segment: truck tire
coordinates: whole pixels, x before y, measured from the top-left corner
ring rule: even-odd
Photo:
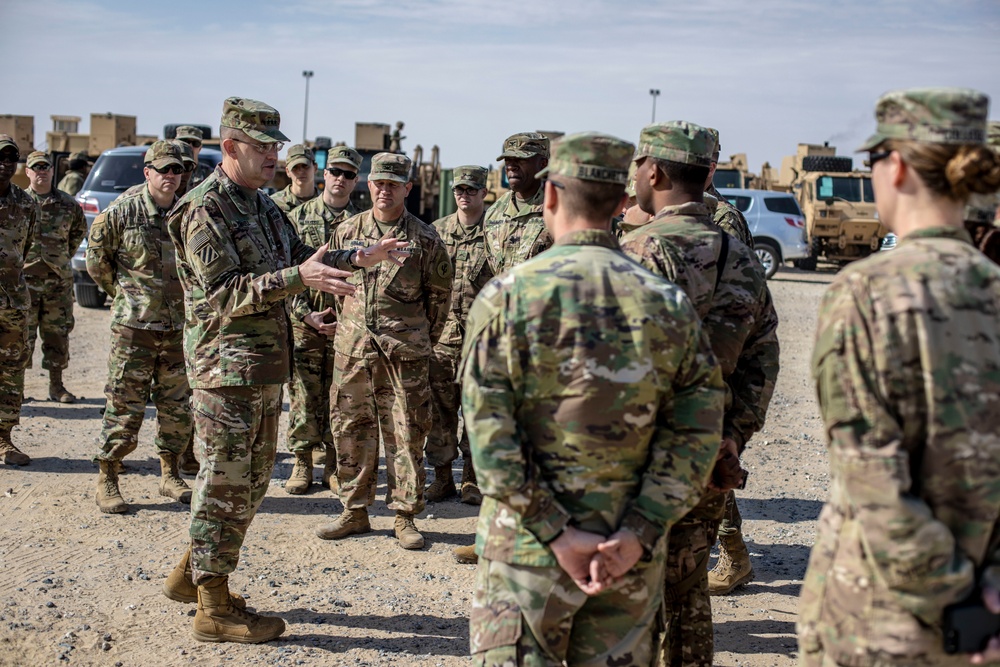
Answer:
[[[811,271],[815,271],[817,267],[817,259],[814,255],[809,257],[793,260],[793,265],[800,270]]]
[[[777,271],[781,263],[781,257],[780,250],[771,241],[760,239],[756,239],[753,249],[765,270],[765,278],[770,279]]]
[[[175,124],[168,124],[164,126],[164,139],[175,139],[177,128],[186,125],[190,125],[201,130],[203,137],[203,141],[207,141],[212,139],[212,126],[190,123],[177,123]]]
[[[100,308],[104,306],[106,295],[100,288],[95,285],[91,285],[79,283],[75,283],[73,287],[76,300],[82,307],[93,308]]]
[[[802,159],[802,166],[804,171],[816,171],[838,173],[845,173],[853,171],[853,161],[851,157],[841,156],[813,156],[804,156]]]

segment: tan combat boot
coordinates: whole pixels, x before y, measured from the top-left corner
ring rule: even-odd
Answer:
[[[193,447],[193,442],[184,449],[178,460],[178,468],[180,472],[189,475],[196,476],[200,469],[200,465],[194,454]]]
[[[476,478],[471,459],[466,458],[463,462],[463,469],[461,487],[461,502],[465,504],[476,505],[481,505],[482,501],[482,495],[477,484]]]
[[[193,623],[193,635],[195,639],[205,642],[261,643],[277,638],[285,631],[285,623],[280,617],[264,616],[233,606],[228,588],[228,576],[213,577],[198,587],[198,607]]]
[[[475,545],[470,545],[468,546],[461,546],[454,549],[453,554],[456,561],[461,564],[476,564],[478,561],[478,557],[475,551]]]
[[[322,486],[336,492],[339,485],[337,477],[337,460],[334,445],[326,445],[326,455],[322,475]]]
[[[51,369],[49,372],[50,377],[49,390],[49,396],[50,400],[66,404],[71,404],[76,402],[77,398],[64,387],[62,379],[62,370]]]
[[[125,513],[128,509],[128,505],[124,500],[120,492],[118,482],[117,461],[98,460],[100,470],[96,490],[96,502],[102,513]]]
[[[187,548],[181,560],[168,576],[162,589],[163,594],[168,598],[175,601],[185,603],[194,603],[198,602],[197,587],[192,583],[191,554],[191,549]],[[240,595],[230,592],[231,604],[238,609],[246,609],[246,600]]]
[[[19,450],[12,442],[10,427],[0,427],[0,459],[3,463],[20,466],[25,466],[30,464],[30,457]]]
[[[722,537],[719,544],[720,554],[716,567],[708,572],[708,590],[710,595],[726,595],[737,587],[750,582],[754,577],[749,554],[740,534]]]
[[[426,489],[424,497],[427,502],[438,502],[457,495],[457,491],[452,474],[451,465],[434,466],[434,480],[430,486]]]
[[[160,452],[161,468],[161,478],[159,488],[159,495],[187,504],[191,504],[192,489],[179,477],[178,468],[178,455],[170,452]]]
[[[313,463],[311,450],[307,450],[306,452],[295,452],[295,463],[289,478],[286,482],[285,487],[285,491],[290,494],[297,495],[305,494],[308,490],[312,482],[312,476],[313,472],[312,467]]]
[[[322,539],[332,540],[341,539],[351,535],[371,532],[371,528],[367,510],[363,509],[345,509],[343,513],[332,522],[321,526],[316,531],[316,535]]]
[[[318,467],[325,466],[328,453],[326,447],[322,444],[315,445],[311,451],[312,459],[312,464]]]
[[[415,526],[413,515],[401,512],[397,512],[395,519],[394,526],[395,534],[399,543],[402,548],[410,550],[422,549],[424,545],[424,538]]]

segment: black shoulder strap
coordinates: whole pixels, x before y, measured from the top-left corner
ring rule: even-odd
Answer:
[[[717,292],[721,281],[722,275],[728,259],[729,243],[729,234],[725,231],[721,232],[722,242],[720,254],[717,263],[717,272],[714,291]]]

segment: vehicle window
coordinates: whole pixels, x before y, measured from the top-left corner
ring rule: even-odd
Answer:
[[[764,197],[764,204],[767,210],[777,213],[801,216],[801,211],[796,201],[793,197]]]
[[[143,154],[133,154],[131,155],[106,155],[99,159],[89,176],[84,188],[99,191],[123,191],[144,181],[143,164]]]
[[[750,196],[734,195],[726,195],[725,198],[729,203],[737,208],[740,212],[745,213],[750,209],[752,200]]]
[[[845,200],[849,202],[860,202],[865,201],[862,197],[862,180],[870,187],[870,181],[865,179],[846,177],[841,177],[821,176],[818,181],[818,198],[823,200],[828,199],[838,199]]]
[[[869,179],[863,179],[864,189],[864,201],[869,202],[875,203],[875,199],[872,185],[872,181]]]
[[[738,170],[732,169],[717,169],[713,177],[713,185],[717,188],[740,188],[744,187],[741,174]]]

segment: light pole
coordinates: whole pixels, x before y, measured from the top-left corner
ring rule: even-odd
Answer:
[[[305,145],[307,138],[308,103],[309,97],[309,82],[315,73],[312,71],[303,71],[302,74],[306,81],[305,94],[305,105],[303,127],[303,142]]]
[[[658,89],[650,89],[649,92],[652,98],[652,118],[651,122],[655,123],[656,104],[656,100],[657,96],[659,96],[661,91]]]

